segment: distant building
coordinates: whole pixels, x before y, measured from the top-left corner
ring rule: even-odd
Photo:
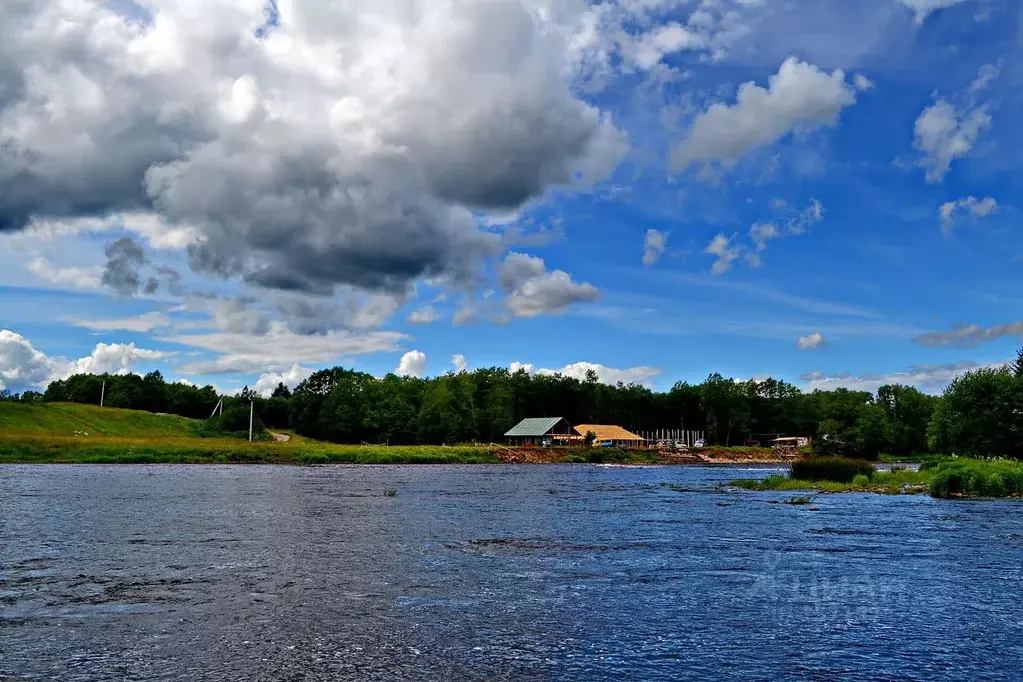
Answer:
[[[622,427],[611,425],[584,424],[575,426],[575,432],[584,438],[588,431],[595,434],[594,445],[629,446],[637,446],[645,444],[646,440],[641,436],[626,430]]]
[[[563,417],[546,417],[542,418],[525,418],[505,434],[510,445],[541,445],[548,441],[550,444],[567,442],[574,439],[574,433],[570,424]]]
[[[809,437],[783,437],[772,440],[771,442],[773,446],[782,448],[789,447],[809,447],[811,440]]]

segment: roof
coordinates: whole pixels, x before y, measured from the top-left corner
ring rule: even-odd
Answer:
[[[774,439],[772,442],[793,441],[804,440],[808,438],[804,436],[802,437],[782,437]]]
[[[598,425],[589,424],[585,425],[578,425],[573,428],[581,435],[585,435],[588,431],[592,431],[596,436],[596,440],[601,441],[605,440],[622,441],[641,441],[646,440],[641,436],[630,432],[618,426],[610,425]]]
[[[546,417],[542,418],[528,418],[524,419],[503,435],[507,437],[512,436],[525,437],[545,435],[562,421],[564,417]]]

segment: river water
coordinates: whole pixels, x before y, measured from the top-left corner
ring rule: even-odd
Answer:
[[[65,680],[389,680],[532,679],[569,680],[747,679],[1019,680],[1023,674],[1023,507],[1021,501],[940,501],[924,496],[824,495],[809,507],[777,503],[792,495],[717,489],[730,478],[767,475],[767,468],[528,466],[342,466],[309,468],[258,466],[0,466],[0,679]]]

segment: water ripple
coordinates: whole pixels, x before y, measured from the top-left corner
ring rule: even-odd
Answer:
[[[817,512],[776,503],[773,494],[716,490],[737,473],[723,468],[667,467],[204,467],[0,466],[0,679],[65,680],[574,680],[773,679],[816,680],[1018,679],[1023,666],[1021,602],[1023,531],[1018,504],[988,501],[965,503],[910,496],[832,495],[820,497]],[[755,467],[741,476],[771,474]]]

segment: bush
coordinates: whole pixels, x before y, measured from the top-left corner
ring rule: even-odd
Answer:
[[[943,461],[933,468],[934,472],[930,485],[930,493],[935,497],[975,496],[984,497],[1005,497],[1023,494],[1023,464],[1009,461],[986,461],[965,459]]]
[[[864,474],[858,474],[852,479],[852,484],[857,487],[866,487],[870,482],[870,477]]]
[[[247,438],[249,426],[249,408],[245,406],[238,406],[225,409],[222,414],[195,424],[191,429],[192,433],[200,437],[216,438],[229,437]],[[257,413],[253,418],[253,435],[255,440],[265,440],[269,439],[265,426]]]
[[[218,430],[225,432],[248,432],[249,428],[250,412],[249,406],[235,406],[224,410],[216,419]],[[265,430],[263,422],[258,415],[254,415],[253,420],[253,432],[259,432]]]
[[[812,481],[831,481],[845,483],[851,483],[857,475],[863,475],[869,479],[875,472],[875,467],[871,462],[864,460],[849,459],[840,457],[815,457],[798,460],[792,464],[792,479]]]
[[[586,461],[590,463],[629,463],[632,459],[628,451],[621,448],[591,447],[585,455]]]

